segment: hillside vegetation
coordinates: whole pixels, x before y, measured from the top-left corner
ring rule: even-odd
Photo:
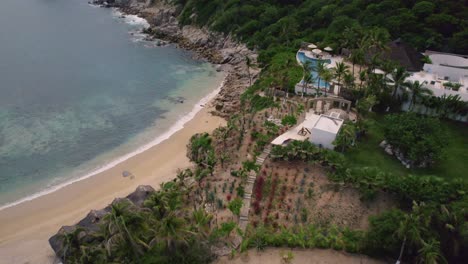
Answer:
[[[298,47],[301,41],[322,42],[336,49],[345,44],[341,34],[347,26],[356,29],[375,27],[388,31],[392,39],[401,38],[420,50],[433,49],[464,54],[468,54],[468,23],[466,19],[468,15],[468,6],[457,0],[386,0],[382,1],[368,0],[270,0],[263,1],[254,0],[175,0],[183,6],[183,12],[180,19],[183,24],[196,24],[202,26],[208,26],[215,30],[228,33],[233,33],[253,48],[261,50],[271,49],[279,46]]]

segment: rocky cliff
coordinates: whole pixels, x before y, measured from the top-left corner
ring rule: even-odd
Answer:
[[[214,103],[216,111],[213,113],[223,117],[227,117],[239,110],[240,105],[240,96],[250,83],[249,77],[255,80],[260,71],[258,68],[248,68],[246,62],[246,58],[249,57],[252,65],[256,65],[257,55],[243,44],[235,40],[233,36],[210,31],[206,28],[201,28],[190,25],[180,25],[178,21],[178,17],[182,11],[180,7],[171,4],[171,1],[157,0],[96,0],[92,3],[108,7],[114,7],[118,8],[125,13],[138,15],[146,19],[152,26],[144,31],[153,38],[175,43],[181,48],[194,51],[195,57],[199,59],[203,59],[218,65],[218,69],[226,71],[227,74],[224,85],[221,89],[219,95],[215,98]]]

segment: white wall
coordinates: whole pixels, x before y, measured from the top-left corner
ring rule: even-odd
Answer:
[[[330,149],[334,149],[334,145],[332,144],[336,137],[336,134],[318,129],[314,128],[311,131],[311,135],[309,139],[313,144],[317,145],[321,144],[324,148]]]

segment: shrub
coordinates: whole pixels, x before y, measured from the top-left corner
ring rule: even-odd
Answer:
[[[233,199],[228,205],[229,210],[235,215],[238,216],[240,215],[240,211],[242,207],[243,203],[242,199],[238,198]]]
[[[287,126],[292,126],[296,124],[297,124],[297,120],[295,116],[291,115],[286,115],[283,119],[282,117],[281,123],[282,125]]]
[[[384,130],[384,135],[387,142],[395,149],[401,152],[402,155],[409,161],[412,166],[423,167],[429,166],[443,157],[443,149],[447,142],[445,132],[442,128],[439,120],[432,118],[420,116],[414,113],[405,113],[403,114],[395,114],[386,116]]]
[[[396,238],[395,233],[404,217],[404,212],[398,209],[392,209],[394,210],[387,211],[377,216],[371,216],[369,219],[370,223],[370,227],[365,239],[366,249],[370,254],[377,255],[387,254],[390,255],[397,255],[399,249],[401,245],[400,240]]]

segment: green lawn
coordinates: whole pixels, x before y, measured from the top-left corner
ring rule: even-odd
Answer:
[[[383,120],[383,116],[377,115],[367,120],[368,124],[368,135],[358,143],[358,146],[345,154],[351,165],[356,167],[365,166],[372,166],[377,167],[384,171],[400,174],[435,175],[449,179],[456,178],[461,178],[468,179],[468,124],[445,121],[442,122],[447,131],[449,141],[445,151],[445,158],[431,168],[425,169],[406,169],[396,158],[385,153],[378,145],[384,139],[382,128]]]

